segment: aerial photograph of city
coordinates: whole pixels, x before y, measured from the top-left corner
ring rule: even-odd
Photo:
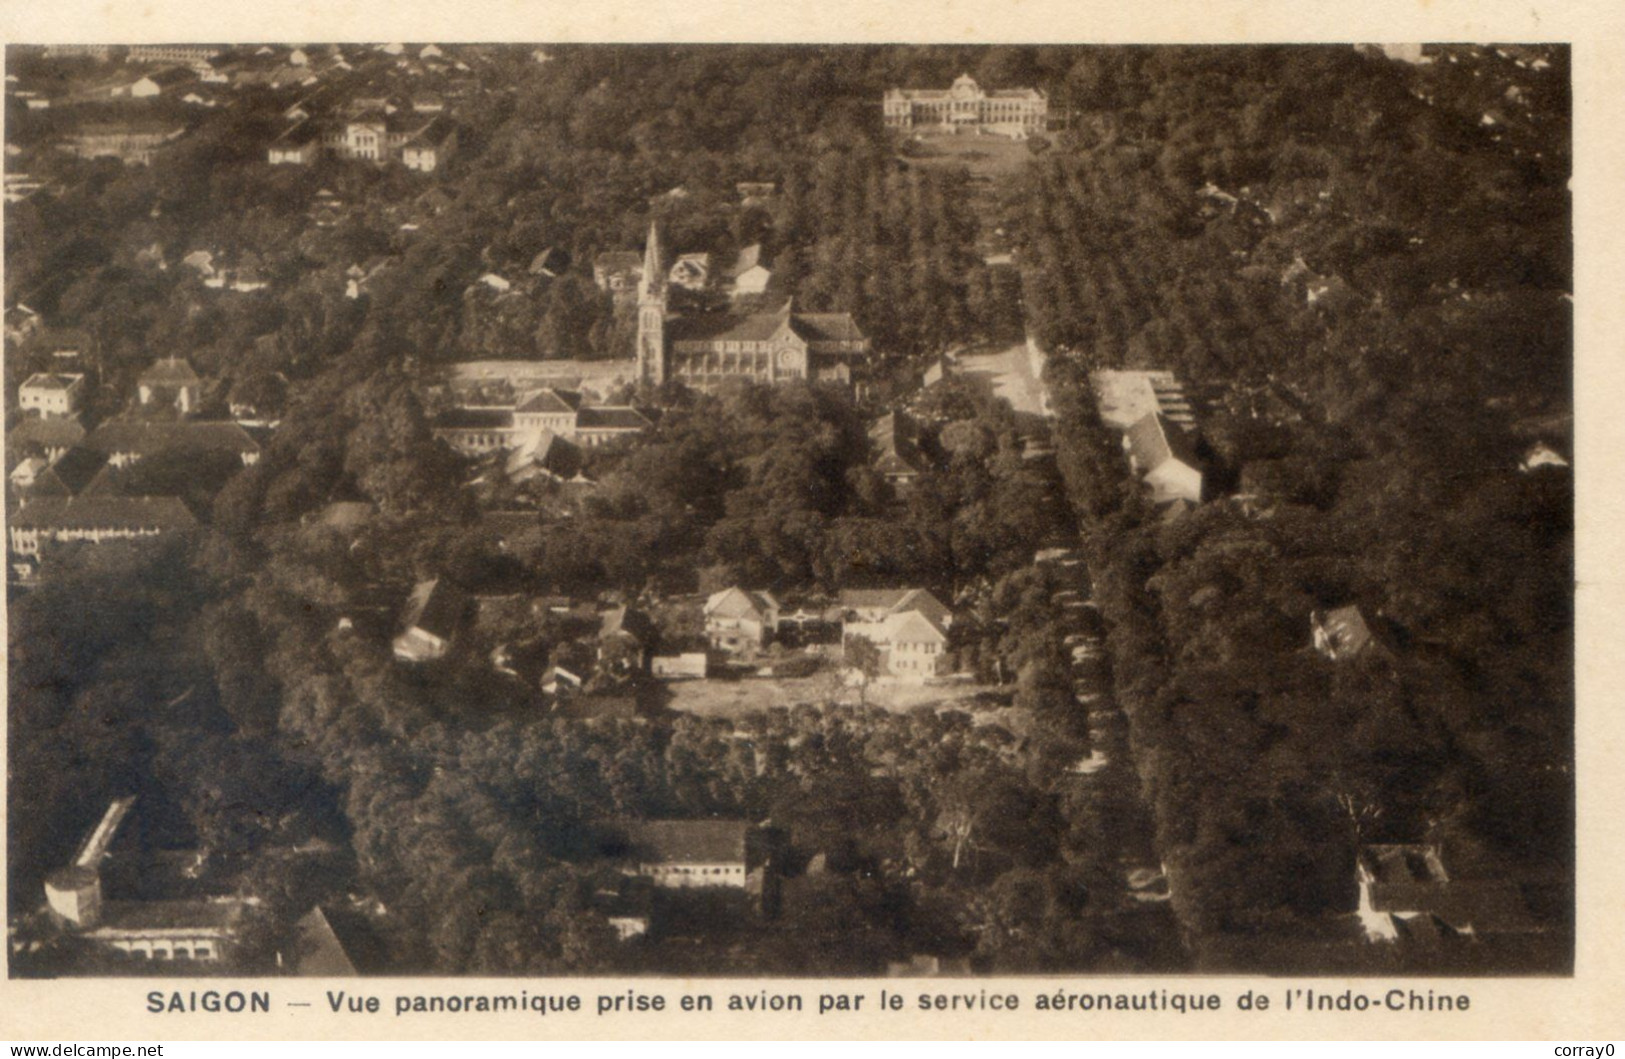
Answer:
[[[7,557],[7,965],[10,978],[366,976],[933,977],[1040,975],[1572,976],[1575,941],[1574,290],[1570,47],[1559,44],[1012,45],[455,43],[10,44],[5,50],[4,342]]]

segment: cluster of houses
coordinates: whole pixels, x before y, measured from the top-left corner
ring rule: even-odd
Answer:
[[[194,419],[203,401],[202,381],[184,359],[162,357],[138,377],[135,397],[128,412],[87,429],[81,419],[85,389],[83,372],[40,372],[20,384],[16,403],[22,412],[7,436],[8,484],[11,502],[7,528],[13,578],[19,582],[33,579],[46,545],[54,542],[127,540],[181,533],[196,529],[197,519],[183,501],[173,496],[131,495],[122,470],[159,453],[182,453],[192,457],[216,457],[246,466],[258,462],[261,444],[237,421]]]
[[[839,625],[843,651],[850,653],[854,639],[864,639],[878,651],[879,673],[871,674],[916,683],[949,676],[955,671],[949,635],[954,613],[926,588],[841,590],[835,607],[816,616],[800,612],[789,616],[772,593],[733,586],[709,596],[702,607],[706,638],[711,649],[731,657],[750,658],[769,644],[786,624],[819,621]]]
[[[285,112],[286,124],[265,147],[271,164],[310,164],[323,155],[379,162],[399,161],[411,169],[429,173],[443,166],[456,152],[458,129],[449,112],[479,91],[474,65],[485,61],[482,49],[466,48],[453,55],[434,43],[414,47],[392,44],[369,46],[269,46],[226,48],[203,45],[100,47],[81,52],[46,47],[47,57],[86,56],[105,66],[29,86],[9,77],[6,89],[30,110],[68,111],[82,104],[123,103],[119,112],[102,109],[88,121],[69,122],[58,146],[83,157],[115,157],[132,164],[148,164],[161,148],[186,132],[188,111],[229,107],[244,90],[269,90],[301,95]]]
[[[672,287],[695,293],[714,291],[732,298],[746,298],[765,294],[772,272],[763,262],[761,244],[751,244],[738,251],[732,260],[718,261],[710,252],[688,252],[677,255],[665,272],[665,282]],[[635,304],[646,271],[645,254],[630,250],[613,250],[600,253],[593,261],[594,282],[600,289],[609,293],[621,304]]]

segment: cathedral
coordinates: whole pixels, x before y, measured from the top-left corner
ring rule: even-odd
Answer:
[[[736,378],[765,383],[803,379],[851,384],[854,367],[867,358],[871,344],[848,313],[797,313],[789,300],[778,310],[752,313],[706,312],[675,314],[668,312],[668,279],[662,258],[658,229],[651,225],[639,287],[636,349],[638,379],[657,386],[673,379],[699,391],[713,390],[727,380]]]

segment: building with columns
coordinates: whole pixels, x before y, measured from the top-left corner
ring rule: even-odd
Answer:
[[[800,380],[851,382],[854,367],[860,367],[870,353],[870,343],[849,313],[797,313],[788,299],[778,310],[757,313],[701,312],[675,315],[668,310],[668,273],[663,266],[658,228],[651,225],[638,291],[636,358],[638,380],[657,386],[673,379],[698,390],[713,390],[731,378],[770,383]]]
[[[883,116],[887,128],[905,131],[981,132],[1021,139],[1044,132],[1047,128],[1048,100],[1044,92],[1034,88],[985,90],[968,74],[963,74],[947,89],[889,89],[883,95]]]

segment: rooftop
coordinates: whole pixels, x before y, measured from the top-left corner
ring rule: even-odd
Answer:
[[[702,820],[698,821],[648,821],[627,823],[624,828],[633,855],[640,860],[651,863],[743,863],[746,858],[746,835],[752,825],[746,820]]]
[[[179,531],[195,528],[197,521],[182,501],[173,497],[131,497],[99,496],[66,499],[54,497],[39,499],[11,515],[9,526],[22,529],[67,530],[117,529]]]

